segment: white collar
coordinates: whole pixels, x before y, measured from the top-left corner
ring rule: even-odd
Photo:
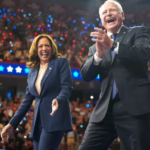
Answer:
[[[107,34],[110,38],[112,34],[113,33],[108,32],[107,31]],[[116,33],[119,33],[123,25],[122,25]]]

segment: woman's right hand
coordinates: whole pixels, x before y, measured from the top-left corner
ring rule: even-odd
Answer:
[[[11,124],[7,124],[2,130],[1,135],[2,141],[7,142],[8,142],[9,138],[11,133],[13,133],[14,128]]]

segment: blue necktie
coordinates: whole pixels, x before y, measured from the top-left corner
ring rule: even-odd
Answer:
[[[114,99],[118,91],[117,88],[115,80],[114,80],[112,94],[112,99]],[[111,36],[113,40],[114,41],[115,41],[118,34],[116,33],[114,34],[111,35]],[[111,50],[112,60],[113,60],[115,55],[113,50],[112,52]]]

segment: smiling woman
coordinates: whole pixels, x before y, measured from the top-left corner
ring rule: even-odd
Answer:
[[[71,94],[72,86],[72,82],[71,73],[68,60],[65,58],[59,58],[62,56],[58,52],[57,47],[52,38],[45,34],[41,34],[35,38],[31,46],[29,53],[29,61],[26,65],[32,70],[29,73],[27,81],[29,86],[26,89],[26,94],[19,108],[13,117],[8,124],[8,125],[3,128],[1,135],[3,141],[8,141],[10,135],[17,127],[22,119],[25,115],[29,109],[34,99],[35,99],[35,106],[33,123],[32,127],[31,136],[33,138],[34,146],[34,150],[57,150],[58,147],[65,132],[68,132],[72,130],[72,122],[69,104],[69,98]]]
[[[37,66],[41,63],[41,65],[44,65],[47,61],[47,64],[49,60],[52,59],[60,58],[61,56],[60,52],[59,54],[58,51],[57,46],[53,40],[49,35],[45,34],[41,34],[37,36],[32,43],[31,47],[29,51],[29,62],[26,63],[26,64],[29,68],[33,68]]]

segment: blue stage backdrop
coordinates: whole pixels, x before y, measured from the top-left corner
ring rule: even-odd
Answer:
[[[9,63],[0,62],[0,74],[10,75],[23,76],[27,76],[30,70],[25,64]],[[73,69],[72,67],[71,71],[73,80],[82,80],[79,69]],[[95,80],[95,81],[99,81],[100,79],[99,75]]]

